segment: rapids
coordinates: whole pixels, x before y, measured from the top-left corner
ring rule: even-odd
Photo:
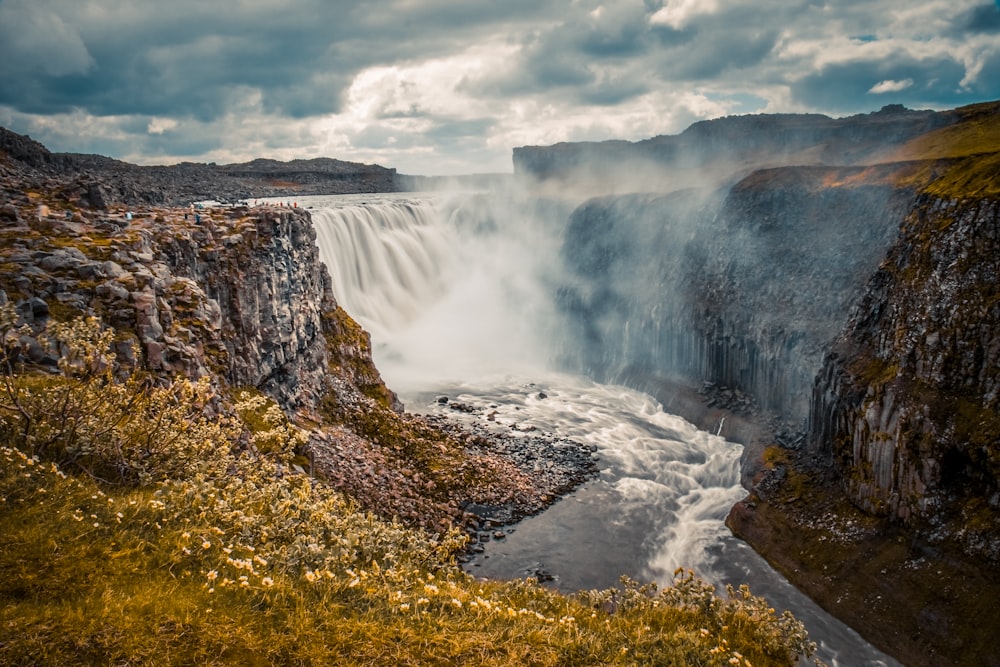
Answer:
[[[801,619],[820,648],[817,657],[834,666],[898,665],[795,589],[723,525],[730,506],[746,494],[739,481],[740,447],[666,412],[648,395],[564,371],[575,344],[561,322],[555,294],[567,278],[559,263],[560,237],[573,202],[521,199],[508,193],[451,195],[383,194],[300,198],[298,203],[312,209],[321,256],[331,273],[336,300],[372,334],[375,361],[386,382],[413,412],[447,410],[435,400],[442,395],[496,412],[494,425],[515,431],[531,428],[590,444],[599,458],[600,475],[539,515],[525,519],[466,566],[472,574],[494,577],[544,576],[560,589],[602,588],[617,584],[620,575],[667,584],[678,567],[690,568],[716,585],[747,583],[779,609],[788,609]],[[448,411],[457,419],[484,418]]]

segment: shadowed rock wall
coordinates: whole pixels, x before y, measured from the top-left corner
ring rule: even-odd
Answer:
[[[897,241],[880,269],[867,284],[864,296],[826,361],[815,387],[811,434],[814,447],[835,459],[851,497],[868,511],[930,526],[932,533],[957,537],[970,549],[997,559],[1000,554],[1000,389],[1000,205],[994,197],[956,200],[923,197],[908,216]]]
[[[841,179],[846,170],[782,169],[753,174],[727,192],[701,193],[692,191],[663,196],[637,195],[592,200],[574,212],[567,233],[563,256],[578,282],[564,291],[562,302],[575,321],[582,344],[577,364],[604,378],[631,367],[697,382],[711,382],[747,392],[759,405],[800,423],[808,417],[810,391],[828,345],[840,331],[868,276],[874,272],[896,234],[910,194],[882,185],[826,185],[834,173]]]

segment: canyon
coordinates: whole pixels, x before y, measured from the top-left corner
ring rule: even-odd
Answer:
[[[810,596],[906,665],[998,665],[991,632],[1000,622],[991,602],[1000,591],[1000,333],[997,262],[1000,255],[1000,103],[939,112],[892,107],[842,120],[813,115],[743,116],[700,122],[681,135],[644,141],[515,148],[513,180],[543,200],[557,190],[586,190],[573,205],[550,204],[565,220],[559,261],[566,271],[552,288],[569,337],[559,360],[564,367],[647,391],[700,426],[746,443],[743,468],[749,495],[732,509],[728,525]],[[539,489],[529,468],[519,468],[468,434],[445,436],[404,414],[371,361],[371,341],[340,307],[318,255],[309,212],[281,207],[215,209],[200,215],[162,207],[209,197],[224,199],[397,189],[394,171],[333,161],[137,167],[100,157],[52,154],[28,138],[3,130],[0,135],[5,242],[2,293],[29,328],[73,314],[93,314],[129,335],[120,353],[156,374],[220,378],[224,385],[256,387],[302,419],[328,423],[299,460],[369,506],[437,531],[455,522],[480,525],[462,509],[470,504],[511,506],[511,517],[535,512],[582,479],[556,480]],[[486,473],[472,492],[441,471],[442,466]],[[561,448],[538,443],[553,461]],[[37,351],[32,363],[52,363]]]

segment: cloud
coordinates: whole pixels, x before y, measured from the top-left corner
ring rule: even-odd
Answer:
[[[94,67],[95,62],[77,30],[40,2],[27,0],[8,0],[0,6],[0,76],[9,77],[25,73],[33,76],[58,77],[87,73]]]
[[[878,94],[899,92],[911,87],[914,83],[913,79],[908,78],[903,80],[883,80],[871,87],[868,92],[874,94]]]
[[[683,29],[695,16],[714,13],[718,10],[718,4],[716,0],[666,0],[665,5],[650,17],[650,23],[654,25],[664,25],[677,30]]]
[[[680,131],[694,120],[735,112],[802,111],[836,114],[873,110],[887,101],[938,108],[999,97],[1000,9],[982,0],[845,0],[835,3],[807,0],[525,0],[368,0],[365,4],[343,0],[240,0],[237,9],[199,0],[0,0],[0,120],[16,131],[29,132],[56,150],[90,150],[147,163],[165,160],[239,161],[259,156],[284,159],[322,155],[395,166],[412,174],[509,169],[511,148],[527,143],[620,138],[633,140]]]
[[[959,34],[964,32],[973,33],[1000,33],[1000,3],[978,5],[959,17],[956,28]]]
[[[175,129],[179,126],[179,122],[177,120],[169,118],[152,118],[149,122],[146,129],[147,133],[154,135],[161,135],[166,131]]]

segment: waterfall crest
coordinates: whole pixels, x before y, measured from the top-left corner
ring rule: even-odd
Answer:
[[[382,201],[381,202],[318,209],[313,214],[321,256],[331,274],[334,293],[343,307],[376,335],[391,331],[412,322],[426,305],[443,295],[448,262],[454,254],[452,243],[432,201]]]

